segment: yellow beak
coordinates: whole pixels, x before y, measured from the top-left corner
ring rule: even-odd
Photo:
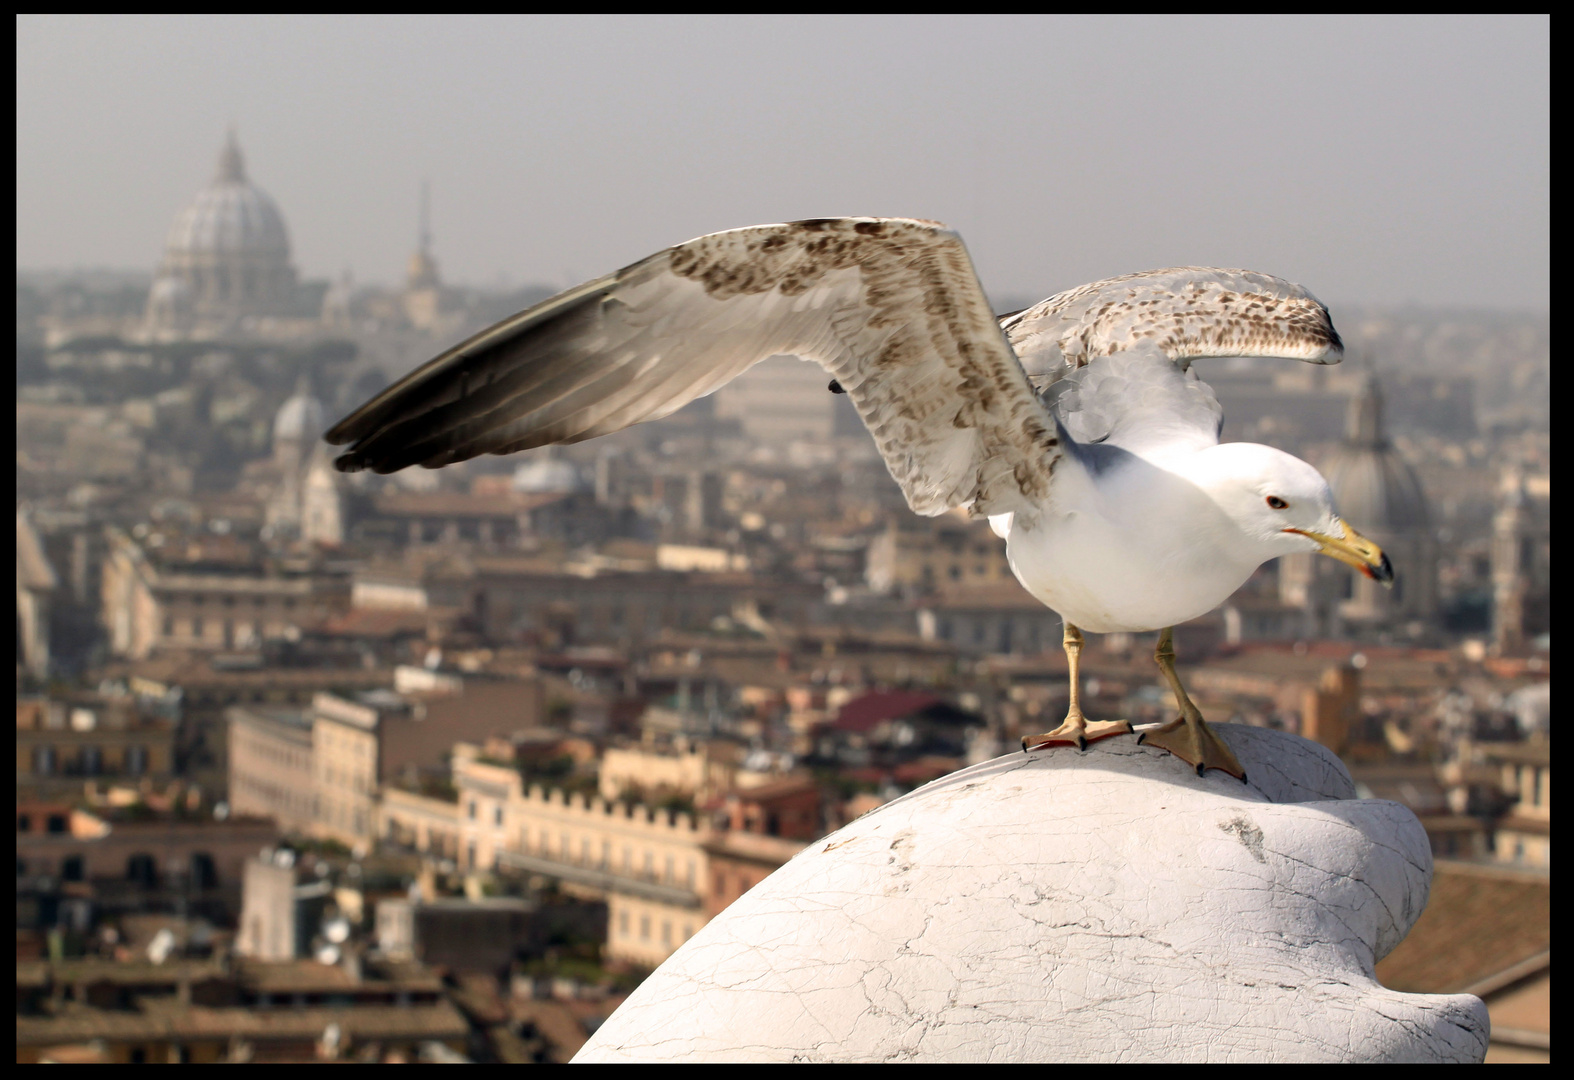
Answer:
[[[1376,544],[1361,535],[1341,519],[1336,519],[1344,534],[1343,538],[1337,538],[1309,530],[1291,528],[1284,531],[1306,536],[1320,543],[1320,552],[1356,568],[1367,576],[1389,588],[1393,585],[1394,573],[1389,559]]]

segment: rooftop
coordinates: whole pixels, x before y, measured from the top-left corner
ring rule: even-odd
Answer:
[[[1428,905],[1406,939],[1376,966],[1381,984],[1397,990],[1437,994],[1462,992],[1497,973],[1550,949],[1550,878],[1548,874],[1461,861],[1440,860],[1435,863]]]

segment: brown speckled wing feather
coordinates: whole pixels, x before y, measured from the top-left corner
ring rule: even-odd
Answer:
[[[390,472],[417,464],[433,468],[479,456],[587,439],[669,414],[773,354],[792,354],[817,361],[846,389],[913,510],[930,516],[961,505],[992,515],[1042,505],[1059,452],[1051,421],[995,321],[960,238],[937,223],[903,219],[843,218],[762,226],[703,236],[553,298],[466,341],[412,373],[332,428],[326,439],[351,447],[336,460],[340,469]]]
[[[1195,358],[1249,356],[1285,357],[1321,364],[1337,363],[1342,357],[1342,344],[1324,305],[1300,285],[1252,271],[1182,266],[1110,278],[1063,292],[1027,309],[1002,317],[1001,324],[1034,385],[1041,390],[1071,371],[1099,357],[1151,344],[1183,369]]]

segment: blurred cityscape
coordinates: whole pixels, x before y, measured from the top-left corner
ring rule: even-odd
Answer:
[[[233,134],[148,273],[23,273],[17,280],[17,1031],[19,1061],[565,1061],[645,975],[731,902],[809,843],[901,793],[1056,725],[1068,703],[1059,619],[1019,587],[985,522],[910,514],[853,410],[817,367],[781,357],[666,419],[584,444],[389,476],[337,474],[321,435],[334,420],[447,346],[556,290],[489,292],[445,283],[422,201],[409,223],[413,250],[400,288],[297,279],[283,212],[253,181]],[[1399,580],[1387,591],[1327,558],[1267,564],[1222,609],[1175,631],[1183,677],[1209,719],[1297,731],[1342,755],[1364,795],[1404,802],[1426,825],[1438,863],[1429,910],[1377,974],[1397,990],[1480,993],[1492,1009],[1496,1057],[1547,1060],[1550,972],[1550,324],[1546,316],[1418,309],[1334,311],[1351,357],[1339,368],[1236,360],[1198,365],[1226,408],[1225,439],[1267,442],[1308,458],[1328,476],[1343,516],[1390,552]],[[1083,702],[1092,719],[1159,720],[1171,709],[1146,636],[1089,636]],[[1039,299],[999,297],[1002,312]]]

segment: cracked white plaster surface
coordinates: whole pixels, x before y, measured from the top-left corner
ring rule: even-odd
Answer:
[[[1176,757],[1126,738],[1004,757],[953,773],[881,807],[801,852],[701,929],[637,989],[576,1054],[575,1061],[1382,1061],[1480,1062],[1489,1040],[1486,1008],[1476,997],[1403,994],[1377,984],[1373,964],[1401,941],[1425,906],[1432,868],[1427,836],[1411,811],[1393,802],[1358,799],[1344,764],[1320,745],[1290,734],[1234,725],[1214,726],[1248,771],[1249,786],[1216,770],[1202,778]]]

